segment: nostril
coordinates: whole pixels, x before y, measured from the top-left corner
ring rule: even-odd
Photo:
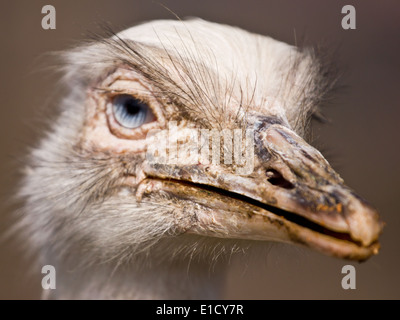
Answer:
[[[294,185],[283,177],[281,173],[274,169],[270,169],[266,171],[267,180],[273,185],[287,189],[293,189],[294,187]]]

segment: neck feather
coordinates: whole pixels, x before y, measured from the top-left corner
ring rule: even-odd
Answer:
[[[216,262],[213,257],[205,256],[201,258],[181,257],[171,260],[160,260],[158,255],[144,254],[130,263],[126,263],[116,267],[114,263],[103,263],[82,267],[80,263],[81,259],[75,255],[72,262],[70,258],[67,262],[62,260],[54,261],[53,265],[56,269],[56,290],[44,290],[42,298],[49,299],[215,299],[221,296],[225,278],[227,264],[224,258]]]

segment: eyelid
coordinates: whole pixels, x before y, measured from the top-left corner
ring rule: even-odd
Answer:
[[[146,101],[148,97],[152,97],[154,98],[147,90],[143,90],[143,93],[140,93],[140,91],[136,89],[135,90],[131,90],[128,88],[112,88],[96,87],[92,89],[97,92],[100,95],[104,97],[111,97],[111,98],[117,95],[125,94],[127,95],[131,95],[136,98],[142,100]]]

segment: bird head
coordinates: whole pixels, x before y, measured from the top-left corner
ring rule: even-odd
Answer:
[[[319,151],[306,142],[309,119],[318,112],[318,106],[332,85],[322,62],[316,58],[312,50],[302,50],[267,37],[250,33],[234,27],[194,19],[186,21],[155,21],[136,26],[103,40],[88,43],[65,54],[65,82],[70,93],[63,101],[59,116],[39,145],[34,149],[21,194],[25,197],[29,211],[26,219],[34,239],[41,246],[53,245],[52,251],[64,252],[73,247],[103,258],[126,257],[155,246],[163,239],[194,235],[216,239],[241,239],[261,241],[278,241],[302,245],[339,258],[363,260],[378,252],[382,224],[375,209],[346,186]]]

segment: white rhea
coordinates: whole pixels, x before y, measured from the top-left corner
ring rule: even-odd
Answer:
[[[155,21],[139,25],[105,39],[90,42],[64,54],[64,81],[69,93],[58,106],[59,114],[44,137],[30,155],[20,193],[25,202],[25,213],[20,223],[32,248],[38,249],[41,265],[54,265],[57,271],[57,289],[44,292],[44,298],[102,298],[141,299],[168,298],[215,298],[220,295],[226,266],[224,257],[257,241],[279,241],[302,245],[339,258],[363,260],[378,252],[381,226],[377,212],[347,187],[321,154],[305,141],[310,119],[318,113],[318,107],[333,84],[326,66],[310,49],[300,49],[264,36],[253,34],[237,28],[196,19],[185,21]],[[161,164],[148,161],[146,151],[151,141],[145,137],[151,131],[162,132],[172,122],[176,123],[175,135],[183,134],[185,128],[216,130],[252,129],[254,133],[254,170],[249,175],[238,175],[234,165],[204,161],[194,164]]]

